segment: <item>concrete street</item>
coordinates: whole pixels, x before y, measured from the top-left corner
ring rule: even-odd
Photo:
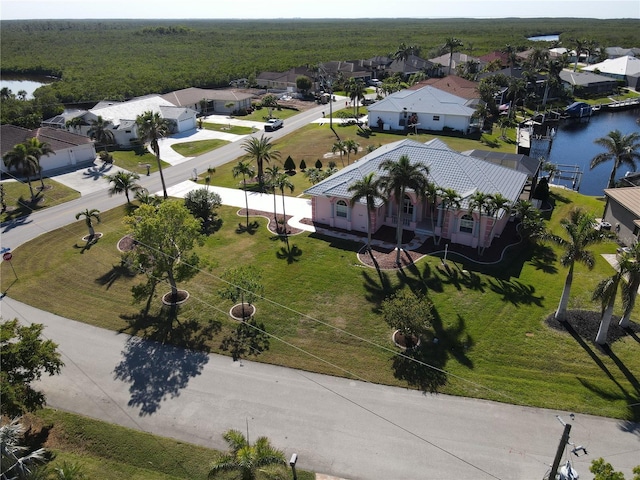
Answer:
[[[248,423],[250,439],[266,435],[289,456],[296,451],[299,456],[298,467],[354,480],[423,479],[541,479],[551,464],[563,429],[556,415],[573,424],[570,441],[586,447],[588,456],[568,456],[583,478],[588,478],[590,461],[601,456],[630,479],[633,466],[640,464],[640,425],[595,416],[577,415],[573,421],[568,413],[441,395],[425,395],[415,391],[326,376],[252,362],[234,362],[228,357],[181,350],[65,319],[5,297],[0,301],[1,318],[46,324],[45,335],[57,342],[66,365],[59,376],[45,378],[36,386],[43,389],[51,406],[180,440],[221,449],[226,446],[220,434],[231,427],[246,432]],[[107,210],[125,202],[124,196],[107,196],[108,182],[95,180],[99,171],[73,176],[63,182],[81,182],[82,198],[2,226],[1,245],[15,248],[34,237],[75,221],[75,213],[88,208]],[[240,142],[235,142],[186,162],[176,159],[164,174],[171,193],[179,196],[196,184],[189,181],[194,168],[201,172],[209,166],[218,166],[244,155]],[[321,117],[327,106],[317,107],[286,121],[284,129],[268,134],[275,140]],[[309,201],[289,197],[286,212],[295,216],[308,216]],[[217,189],[226,204],[244,207],[244,194],[240,190]],[[161,189],[158,174],[140,178],[144,187],[155,193]],[[250,201],[264,204],[267,199],[252,193]]]

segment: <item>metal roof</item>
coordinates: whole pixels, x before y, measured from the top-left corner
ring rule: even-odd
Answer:
[[[426,86],[418,90],[403,90],[392,94],[370,106],[368,110],[379,112],[402,112],[405,108],[409,112],[426,113],[433,114],[471,116],[476,110],[467,106],[469,100],[430,86]]]
[[[461,208],[468,208],[469,197],[476,192],[491,194],[500,193],[513,203],[518,200],[527,180],[527,174],[501,166],[470,156],[463,155],[451,149],[439,139],[434,139],[424,144],[412,140],[404,139],[381,147],[328,178],[306,190],[304,193],[314,196],[338,197],[350,199],[352,195],[348,190],[349,186],[373,171],[377,178],[385,173],[380,166],[387,159],[396,161],[403,155],[407,155],[412,162],[426,165],[429,169],[429,180],[438,187],[454,189],[462,197]]]
[[[604,189],[605,195],[614,200],[626,209],[638,217],[640,217],[640,187],[624,187],[620,188]]]

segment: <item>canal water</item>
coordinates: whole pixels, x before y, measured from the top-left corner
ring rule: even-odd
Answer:
[[[589,169],[590,162],[598,154],[607,151],[602,147],[596,144],[594,140],[607,136],[609,132],[617,129],[625,135],[634,132],[640,132],[640,124],[636,123],[640,115],[640,108],[615,112],[609,112],[601,111],[592,116],[588,121],[581,121],[563,120],[558,127],[556,136],[552,146],[548,161],[555,164],[576,165],[584,172],[579,191],[585,195],[599,196],[603,195],[603,190],[607,185],[613,162],[604,163],[592,170]],[[623,177],[630,169],[623,165],[618,171],[617,178]],[[571,187],[571,181],[558,181],[554,183]],[[640,163],[636,167],[640,172]]]
[[[15,76],[3,76],[0,80],[0,88],[8,88],[15,96],[21,91],[26,91],[26,99],[33,99],[33,92],[38,88],[42,86],[53,82],[54,79],[46,77],[32,77],[28,78]]]

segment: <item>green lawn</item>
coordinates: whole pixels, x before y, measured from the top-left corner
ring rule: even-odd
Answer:
[[[211,123],[203,122],[203,128],[207,130],[216,131],[220,132],[233,134],[238,135],[247,135],[253,133],[254,129],[253,128],[228,124],[223,124]]]
[[[80,464],[87,478],[94,480],[130,479],[135,480],[173,480],[182,479],[189,480],[206,479],[211,463],[219,453],[215,450],[126,428],[81,416],[50,409],[45,409],[27,417],[37,431],[42,427],[49,428],[44,447],[55,456],[50,466],[55,467],[67,462]],[[299,477],[303,480],[310,480],[315,477],[311,472],[299,471]],[[231,472],[217,477],[223,480],[235,478]],[[283,467],[283,475],[289,475],[287,468]]]
[[[146,149],[138,148],[140,149],[124,150],[118,150],[110,152],[114,158],[114,163],[118,166],[127,170],[140,174],[141,176],[146,174],[147,170],[146,165],[150,165],[150,172],[152,173],[158,171],[157,161],[156,157]],[[170,166],[170,164],[161,160],[161,162],[163,169]]]
[[[205,140],[181,143],[172,145],[172,149],[184,157],[192,157],[200,155],[230,143],[229,141],[217,139],[208,139],[210,140]]]
[[[434,388],[443,393],[492,399],[509,403],[561,409],[639,420],[638,407],[628,407],[640,398],[636,379],[628,372],[640,371],[636,340],[627,337],[612,344],[613,357],[600,352],[589,339],[578,343],[571,335],[548,328],[544,320],[557,306],[566,270],[558,264],[559,251],[553,246],[514,251],[498,266],[479,268],[472,263],[458,262],[458,266],[474,273],[471,282],[446,276],[437,268],[440,259],[428,256],[403,272],[377,272],[362,266],[355,257],[360,244],[306,233],[291,237],[288,244],[268,233],[263,218],[256,218],[257,228],[246,231],[234,208],[222,207],[219,212],[224,225],[199,248],[202,272],[183,285],[193,296],[180,312],[181,325],[187,318],[200,327],[187,335],[183,329],[176,330],[173,341],[187,346],[204,345],[209,351],[220,352],[220,344],[236,327],[227,314],[232,303],[220,299],[216,292],[221,289],[220,275],[229,267],[250,263],[262,269],[265,298],[256,302],[256,318],[272,336],[269,348],[257,358],[262,361],[385,384]],[[140,280],[124,273],[115,244],[126,232],[122,222],[124,207],[103,213],[99,229],[105,236],[87,250],[81,239],[86,230],[81,221],[35,239],[20,248],[13,264],[20,279],[15,284],[8,265],[2,264],[2,289],[17,299],[55,313],[106,328],[156,337],[160,320],[159,301],[154,301],[151,322],[141,323],[137,315],[143,305],[132,305],[130,288]],[[434,333],[440,341],[424,351],[420,360],[451,373],[447,377],[396,357],[389,330],[378,312],[381,300],[401,287],[426,290],[435,307]],[[610,266],[598,256],[594,270],[577,266],[570,308],[598,309],[589,298],[598,281],[613,272]],[[557,206],[549,224],[554,230],[571,205],[580,204],[599,215],[603,208],[601,200],[568,191],[556,194]],[[594,246],[594,253],[614,252],[617,245],[610,243]]]
[[[81,196],[78,192],[51,179],[45,177],[44,181],[45,189],[40,191],[41,186],[40,181],[32,179],[32,186],[36,195],[36,201],[31,203],[31,195],[28,184],[25,182],[3,182],[4,187],[5,201],[7,205],[7,211],[0,216],[2,222],[28,215],[32,212],[50,207],[73,200]]]

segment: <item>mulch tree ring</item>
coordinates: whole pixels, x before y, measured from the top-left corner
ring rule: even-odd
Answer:
[[[280,235],[284,234],[283,229],[278,222],[278,219],[281,223],[283,216],[278,214],[277,221],[273,212],[260,211],[252,209],[249,209],[249,216],[259,216],[267,219],[268,221],[267,228],[271,233]],[[295,235],[303,232],[303,230],[291,226],[287,223],[287,235]],[[247,209],[242,208],[237,213],[238,216],[245,217],[247,213]],[[287,215],[286,222],[293,216]]]
[[[230,311],[230,315],[233,319],[241,321],[245,321],[249,319],[254,315],[255,315],[256,309],[255,305],[244,303],[240,303],[233,306]]]
[[[97,232],[92,235],[86,235],[82,237],[82,240],[86,242],[91,242],[96,241],[102,237],[103,235],[103,233],[99,232]]]
[[[396,346],[404,350],[410,350],[419,346],[421,342],[420,338],[414,335],[406,335],[402,333],[398,330],[393,331],[392,340]]]
[[[400,266],[396,263],[397,253],[396,249],[390,249],[377,246],[372,246],[371,252],[367,252],[366,245],[358,252],[357,257],[361,263],[369,267],[376,268],[383,270],[387,270],[398,269],[399,267],[408,267],[423,257],[424,253],[420,253],[410,250],[402,250],[400,258],[401,264]]]
[[[162,298],[162,302],[164,305],[171,306],[180,305],[184,303],[188,300],[190,295],[188,291],[184,290],[178,290],[175,296],[170,292],[164,294]]]
[[[117,245],[118,250],[122,252],[126,252],[131,251],[134,249],[137,244],[136,240],[130,235],[126,235],[120,239]]]

